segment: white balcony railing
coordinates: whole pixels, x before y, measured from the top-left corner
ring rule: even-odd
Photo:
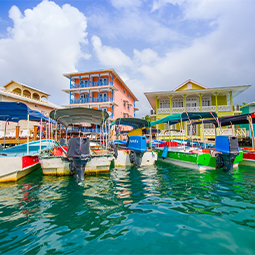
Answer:
[[[218,105],[218,112],[230,112],[231,110],[231,105]],[[202,108],[202,112],[212,112],[210,111],[216,112],[216,106],[203,106]],[[170,114],[170,108],[159,108],[158,110],[158,114]],[[180,113],[185,112],[185,108],[183,107],[179,107],[181,108],[172,108],[172,114]],[[200,112],[200,107],[187,107],[186,110],[188,112]]]
[[[179,108],[172,108],[172,112],[173,114],[178,113],[180,113],[185,112],[185,108],[183,107]],[[170,110],[170,109],[169,108],[169,110]]]
[[[231,106],[229,105],[218,105],[218,111],[222,112],[223,111],[228,111],[226,112],[231,111]]]
[[[158,114],[170,114],[170,108],[159,108],[158,110]]]
[[[210,111],[216,112],[216,106],[203,106],[202,109],[203,112],[212,112]]]

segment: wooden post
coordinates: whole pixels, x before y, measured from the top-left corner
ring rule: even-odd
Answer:
[[[20,126],[16,126],[16,139],[18,140],[20,132]]]
[[[37,136],[38,126],[34,126],[33,140],[34,141],[38,140],[37,139]]]

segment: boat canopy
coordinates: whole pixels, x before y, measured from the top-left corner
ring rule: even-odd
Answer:
[[[150,127],[150,122],[144,119],[134,118],[119,118],[115,120],[114,120],[111,125],[111,126],[114,125],[124,125],[133,127],[135,129],[139,128]]]
[[[151,122],[151,126],[153,126],[162,123],[169,123],[169,125],[173,125],[178,123],[182,121],[185,122],[185,121],[202,119],[206,118],[210,118],[212,117],[217,118],[217,114],[214,112],[184,112],[180,114],[175,114],[169,115],[161,119]]]
[[[32,121],[39,121],[41,120],[49,122],[49,118],[45,116],[41,113],[38,111],[30,109],[26,104],[19,102],[0,102],[0,120],[3,121],[19,122],[21,120],[27,120],[29,114],[29,120]],[[56,121],[50,120],[51,122],[55,122]]]
[[[214,124],[216,128],[217,127],[219,122],[221,126],[237,125],[242,124],[249,124],[247,117],[250,116],[252,117],[252,121],[254,124],[255,120],[255,113],[251,113],[249,114],[244,114],[238,115],[226,116],[220,117],[219,116],[218,121],[214,119],[210,119],[204,120],[203,123],[210,123]],[[196,125],[202,123],[203,122],[199,121],[197,122],[193,122],[192,124]]]
[[[107,119],[110,115],[105,111],[94,109],[79,107],[75,107],[77,108],[69,108],[53,110],[50,113],[50,117],[60,123],[66,127],[67,127],[72,124],[79,123],[86,123],[98,125],[102,125],[103,121]]]

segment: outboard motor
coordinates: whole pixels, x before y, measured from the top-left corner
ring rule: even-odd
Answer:
[[[238,142],[238,138],[234,136],[217,136],[216,139],[215,146],[215,150],[219,152],[220,152],[220,154],[216,154],[216,159],[217,167],[220,168],[221,168],[222,166],[223,170],[232,171],[233,169],[233,164],[235,159],[239,154]]]
[[[142,158],[144,154],[147,150],[146,141],[146,137],[144,136],[132,136],[129,138],[128,145],[128,149],[132,150],[131,151],[129,155],[130,155],[130,162],[134,164],[135,167],[139,167],[141,166]]]
[[[114,157],[117,158],[118,156],[118,150],[116,144],[112,141],[109,143],[110,149],[111,147],[114,151]]]
[[[78,137],[74,137],[69,140],[67,155],[68,159],[72,160],[73,162],[74,167],[75,171],[75,177],[80,183],[80,181],[84,181],[84,176],[85,168],[86,164],[90,158],[90,142],[88,138]],[[70,171],[74,171],[71,168]]]

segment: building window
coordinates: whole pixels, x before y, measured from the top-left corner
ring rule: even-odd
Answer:
[[[127,92],[127,96],[129,99],[129,94]]]
[[[173,108],[183,108],[184,106],[183,99],[181,98],[179,99],[174,99],[173,102]]]
[[[211,98],[209,97],[205,98],[202,98],[202,106],[211,106]]]
[[[168,99],[160,99],[159,102],[159,108],[170,108],[170,100]]]
[[[198,104],[198,99],[196,98],[187,98],[186,105],[188,107],[196,107]]]
[[[190,82],[187,87],[188,89],[192,89],[192,84]]]
[[[125,89],[123,89],[124,95],[125,93]]]
[[[123,105],[125,108],[126,106],[126,102],[124,100]]]

